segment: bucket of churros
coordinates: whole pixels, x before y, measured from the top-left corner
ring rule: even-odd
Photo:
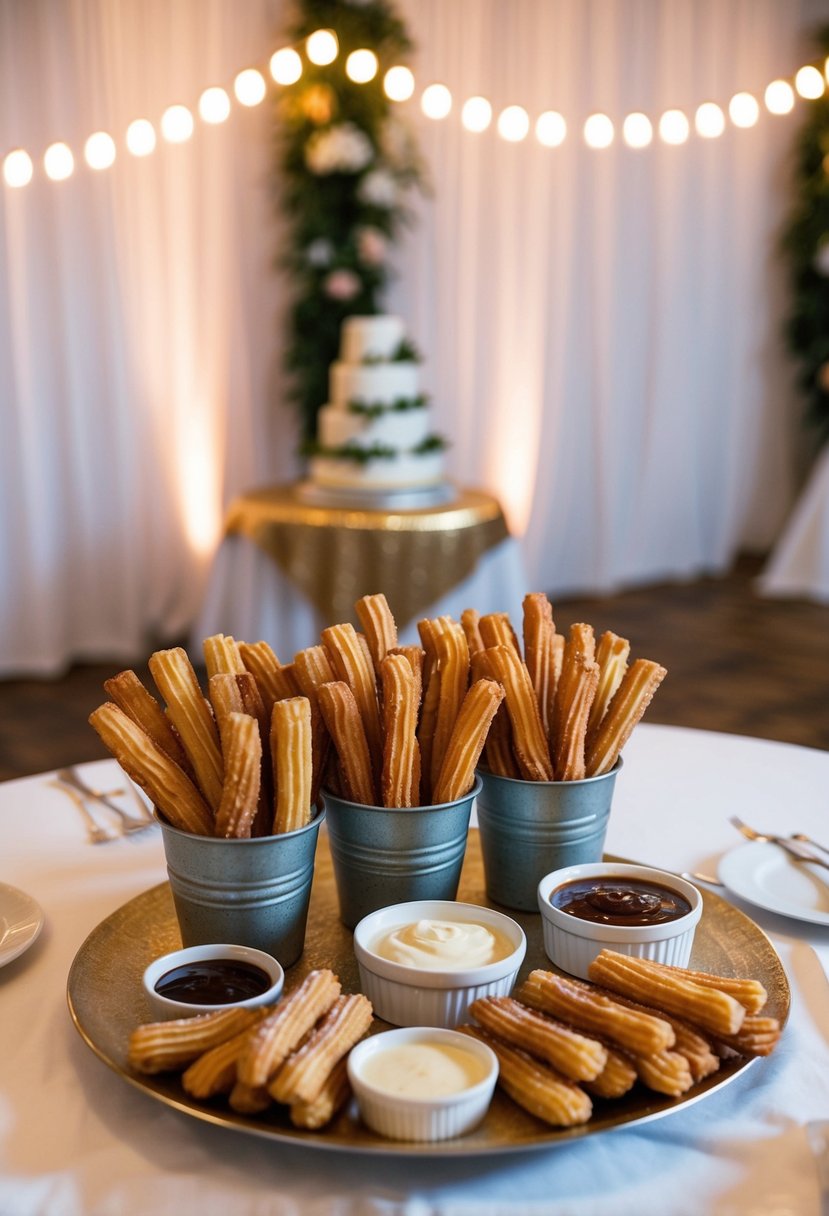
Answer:
[[[540,592],[524,597],[523,649],[506,614],[493,614],[463,623],[470,632],[476,628],[480,639],[472,657],[473,677],[495,679],[505,691],[504,703],[495,716],[486,740],[479,772],[483,783],[477,806],[487,893],[495,902],[517,910],[535,911],[538,882],[546,873],[572,865],[601,861],[616,778],[622,763],[620,753],[667,671],[652,660],[638,659],[628,666],[630,642],[608,630],[597,641],[591,624],[572,624],[567,637],[555,631],[550,601]]]

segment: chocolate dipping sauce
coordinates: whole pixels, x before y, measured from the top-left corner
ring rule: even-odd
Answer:
[[[201,1005],[231,1004],[261,995],[271,987],[271,978],[262,968],[244,961],[232,959],[208,959],[179,966],[163,974],[155,984],[155,991],[167,999]]]
[[[564,913],[592,923],[627,926],[649,926],[677,920],[691,912],[691,905],[680,893],[659,883],[609,875],[601,879],[593,878],[576,879],[555,889],[550,896],[551,904]]]

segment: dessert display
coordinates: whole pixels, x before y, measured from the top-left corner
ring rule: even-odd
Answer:
[[[445,441],[432,431],[429,400],[420,387],[419,356],[406,335],[402,320],[394,316],[351,316],[342,323],[340,358],[331,365],[329,376],[329,402],[320,409],[317,422],[317,440],[312,449],[309,471],[312,484],[326,489],[380,493],[427,489],[441,484]]]
[[[526,596],[521,636],[506,614],[465,610],[458,621],[446,615],[419,621],[420,646],[401,647],[388,601],[379,593],[362,597],[354,607],[361,629],[337,623],[284,664],[269,646],[217,635],[204,641],[205,688],[183,648],[156,651],[149,663],[160,701],[128,670],[105,682],[109,700],[89,716],[94,729],[165,820],[186,834],[244,839],[291,833],[311,821],[326,789],[366,808],[432,809],[462,797],[475,787],[477,766],[527,782],[571,782],[610,772],[666,673],[656,661],[631,657],[627,640],[580,623],[558,635],[546,595]],[[453,1004],[454,1044],[420,1021],[381,1050],[388,1020],[401,1016],[362,991],[344,992],[337,970],[311,957],[312,970],[286,975],[286,995],[256,1007],[234,1007],[139,1025],[130,1032],[126,1063],[134,1077],[172,1075],[189,1101],[278,1125],[325,1133],[360,1114],[382,1136],[426,1141],[467,1134],[487,1116],[487,1080],[501,1089],[497,1102],[515,1103],[546,1129],[580,1128],[639,1089],[678,1101],[732,1060],[767,1055],[780,1039],[781,1019],[766,1011],[767,989],[754,977],[716,974],[600,948],[583,979],[535,965],[519,975],[528,942],[521,925],[492,908],[448,901],[385,907],[357,926],[351,948],[363,979],[366,963],[403,974],[417,1002],[433,987],[443,996],[464,971],[482,984],[497,968],[499,988],[477,988]],[[631,877],[621,863],[613,873],[558,882],[544,898],[570,920],[604,928],[667,929],[699,908],[668,881]],[[475,1093],[476,1110],[407,1128],[351,1100],[357,1079],[368,1090],[437,1107]],[[169,968],[159,982],[195,1001],[201,981],[216,981],[191,970],[186,976]],[[251,976],[233,974],[217,981],[243,997]],[[365,339],[359,328],[346,344],[352,354]],[[535,921],[533,950],[541,946],[541,925]]]

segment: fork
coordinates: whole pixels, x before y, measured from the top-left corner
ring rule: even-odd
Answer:
[[[748,825],[737,816],[730,816],[730,822],[749,840],[775,843],[798,860],[823,867],[829,870],[829,862],[819,857],[801,842],[791,837],[783,837],[773,834],[760,832]]]
[[[110,832],[98,824],[88,809],[82,797],[74,788],[59,780],[48,782],[51,787],[63,792],[72,800],[84,819],[90,841],[95,844],[114,841],[118,838],[116,833]]]
[[[791,833],[791,839],[808,845],[813,848],[817,849],[824,854],[829,854],[829,848],[803,833]]]
[[[86,784],[72,767],[58,769],[57,774],[58,780],[71,787],[82,797],[90,798],[100,803],[119,817],[123,824],[124,833],[131,833],[143,831],[154,826],[154,822],[146,816],[139,818],[126,812],[108,798],[104,792],[93,789]]]

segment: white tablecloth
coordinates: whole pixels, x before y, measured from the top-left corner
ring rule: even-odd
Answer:
[[[214,559],[203,604],[191,633],[190,653],[200,654],[204,638],[223,633],[248,642],[266,640],[285,663],[334,621],[327,620],[263,550],[244,536],[230,535],[224,539]],[[422,612],[421,616],[451,615],[458,620],[464,608],[475,607],[481,613],[506,611],[518,627],[521,623],[523,595],[534,589],[528,586],[518,542],[509,536],[484,555],[471,575]],[[419,642],[415,620],[399,629],[400,645]],[[380,586],[366,591],[383,591]]]
[[[537,1216],[749,1216],[818,1216],[820,1205],[816,1166],[808,1148],[805,1121],[829,1117],[829,984],[812,945],[829,958],[829,930],[744,907],[770,935],[787,969],[794,993],[790,1021],[775,1053],[705,1100],[648,1125],[601,1134],[568,1146],[528,1155],[451,1162],[353,1157],[294,1148],[208,1125],[164,1106],[119,1079],[83,1044],[68,1015],[64,988],[71,961],[89,932],[119,905],[166,878],[158,832],[96,847],[87,843],[80,820],[66,798],[38,776],[0,785],[0,879],[28,891],[43,907],[47,921],[41,937],[26,953],[0,970],[0,1212],[5,1216],[132,1216],[136,1214],[220,1216],[391,1216],[499,1216],[503,1213]],[[829,753],[731,736],[641,724],[630,741],[617,785],[607,850],[675,870],[715,868],[719,856],[738,842],[727,816],[735,811],[762,827],[826,834]],[[87,770],[96,782],[113,785],[121,779],[115,762],[103,761]]]

